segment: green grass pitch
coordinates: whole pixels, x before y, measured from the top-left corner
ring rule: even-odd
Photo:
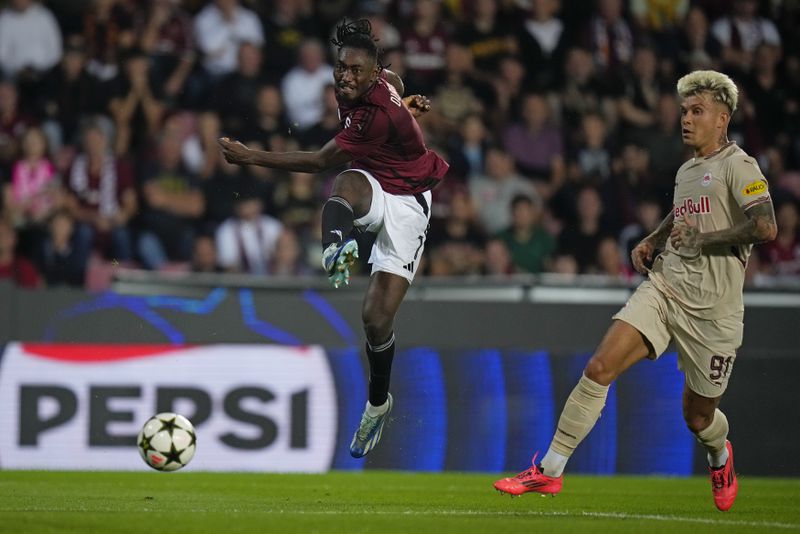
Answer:
[[[568,475],[563,492],[555,498],[529,494],[513,499],[498,494],[491,487],[495,474],[427,474],[369,471],[361,473],[336,472],[322,475],[232,474],[187,472],[176,473],[140,472],[117,473],[95,472],[42,472],[0,471],[0,533],[72,532],[191,533],[279,532],[325,533],[458,532],[524,533],[579,532],[694,532],[800,532],[800,480],[740,477],[739,498],[730,513],[717,512],[713,505],[706,478],[596,477]]]

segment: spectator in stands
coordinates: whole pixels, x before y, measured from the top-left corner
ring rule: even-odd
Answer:
[[[194,174],[203,181],[208,180],[216,171],[218,162],[221,158],[215,146],[221,131],[219,115],[210,111],[196,114],[188,111],[174,114],[166,118],[164,124],[164,131],[174,129],[176,134],[183,140],[182,154],[184,163],[188,171]]]
[[[50,10],[35,0],[11,0],[10,6],[0,11],[0,68],[5,76],[16,80],[19,85],[24,88],[26,97],[33,91],[38,92],[41,88],[41,82],[45,74],[60,61],[62,53],[62,36],[58,23]]]
[[[246,141],[257,140],[268,145],[271,138],[276,135],[286,135],[290,130],[290,125],[286,117],[281,92],[277,86],[269,84],[259,87],[254,104],[254,110],[249,118],[244,124],[244,130],[241,137]],[[337,129],[338,127],[338,111],[337,114]]]
[[[321,119],[315,124],[306,130],[297,134],[303,149],[308,150],[316,150],[320,148],[340,131],[341,127],[339,118],[338,105],[335,92],[335,86],[330,83],[324,87],[322,96],[323,110]]]
[[[782,80],[777,68],[780,60],[781,50],[775,46],[763,43],[754,50],[754,62],[751,74],[745,78],[743,84],[746,88],[747,94],[754,107],[756,122],[761,133],[765,144],[773,145],[779,143],[784,146],[788,144],[786,136],[786,118],[791,115],[791,108],[787,109],[786,103],[789,96],[787,92],[788,87]]]
[[[401,30],[402,47],[405,53],[406,76],[404,80],[407,94],[433,94],[436,86],[441,80],[446,64],[446,54],[447,46],[450,41],[447,29],[442,22],[440,0],[415,0],[413,15],[410,23]]]
[[[79,125],[82,117],[106,111],[98,103],[100,91],[97,80],[89,74],[87,68],[87,56],[83,37],[78,34],[67,37],[63,58],[59,65],[50,71],[44,85],[44,92],[40,104],[47,123],[52,150],[56,151],[64,145],[76,145],[80,144],[79,133]]]
[[[542,208],[540,200],[524,195],[517,195],[511,202],[512,224],[496,236],[505,243],[511,254],[513,264],[518,272],[540,273],[546,270],[552,260],[551,255],[555,252],[557,243],[554,237],[547,232],[541,224],[542,216]]]
[[[528,15],[521,25],[515,37],[519,44],[519,54],[524,64],[537,67],[527,69],[527,85],[541,91],[549,91],[556,90],[562,78],[562,67],[564,63],[566,51],[570,40],[567,30],[563,22],[557,15],[560,5],[560,0],[535,0],[530,3]]]
[[[787,199],[776,206],[776,217],[778,232],[776,239],[759,247],[759,253],[762,264],[761,271],[773,275],[800,275],[800,213],[796,199]]]
[[[494,96],[491,86],[473,77],[474,69],[471,52],[465,46],[455,43],[450,43],[447,49],[447,62],[443,79],[432,96],[432,110],[425,118],[437,140],[445,140],[455,134],[468,115],[480,112],[491,107],[489,103],[493,100]]]
[[[150,75],[148,57],[140,50],[131,50],[124,63],[125,76],[116,95],[111,100],[109,109],[114,120],[116,132],[114,151],[121,157],[130,153],[137,156],[158,133],[165,109],[160,87],[156,85]]]
[[[318,184],[318,180],[312,173],[290,172],[287,180],[282,180],[275,189],[274,197],[275,213],[284,225],[300,234],[310,231],[315,219],[315,215],[322,198]]]
[[[311,270],[306,264],[304,260],[304,251],[301,246],[296,233],[289,228],[285,228],[278,238],[275,249],[275,253],[271,261],[269,271],[271,275],[284,276],[294,276],[311,274]]]
[[[609,83],[613,83],[629,64],[633,57],[634,37],[632,29],[630,25],[623,15],[623,0],[595,0],[595,9],[587,24],[583,29],[580,39],[580,44],[591,52],[600,76]]]
[[[557,254],[554,260],[552,272],[560,275],[564,281],[572,280],[576,275],[580,274],[580,267],[575,257],[569,254],[562,254]]]
[[[36,262],[48,287],[60,286],[64,285],[76,287],[82,287],[84,283],[90,251],[85,240],[82,240],[76,231],[76,223],[67,210],[59,209],[52,214],[48,222],[46,236],[39,245],[36,251]]]
[[[650,171],[653,178],[657,183],[668,183],[674,180],[677,170],[683,162],[688,159],[688,154],[682,139],[680,128],[680,108],[676,96],[673,92],[664,92],[659,97],[656,115],[656,122],[653,128],[648,129],[642,136],[643,145],[650,155]]]
[[[123,160],[116,157],[110,147],[108,125],[97,117],[85,122],[83,129],[83,150],[74,160],[65,181],[68,190],[67,205],[71,215],[79,224],[77,231],[81,240],[81,247],[86,246],[99,250],[106,256],[120,262],[131,260],[133,252],[129,223],[139,209],[131,167]]]
[[[236,71],[238,49],[242,43],[248,42],[261,47],[264,43],[264,34],[262,24],[255,12],[242,6],[239,0],[211,0],[196,16],[194,22],[194,33],[198,47],[202,55],[202,64],[209,79],[214,83],[224,76]]]
[[[657,60],[655,50],[649,47],[637,47],[634,52],[631,73],[625,80],[623,91],[618,100],[618,111],[622,127],[629,139],[637,139],[655,124],[658,101],[661,93],[660,83],[657,77]]]
[[[478,212],[478,218],[483,227],[488,233],[493,235],[511,225],[511,217],[509,207],[513,198],[521,194],[536,198],[538,193],[532,184],[517,173],[512,158],[499,147],[489,147],[486,156],[486,174],[471,178],[468,183],[471,196]]]
[[[609,97],[603,84],[596,76],[596,68],[588,50],[581,48],[570,48],[566,54],[566,61],[564,65],[564,81],[559,93],[561,100],[561,111],[563,123],[566,130],[566,141],[573,146],[578,141],[583,125],[583,117],[589,113],[599,114],[611,130],[616,122],[616,107],[613,100]]]
[[[614,172],[611,179],[601,186],[601,191],[604,202],[609,208],[609,212],[606,216],[606,222],[610,229],[617,231],[624,226],[635,221],[638,201],[643,197],[658,198],[662,203],[665,210],[671,203],[671,194],[674,184],[674,175],[665,181],[657,181],[650,170],[650,153],[639,143],[626,143],[622,148],[619,157],[614,163]]]
[[[509,249],[503,240],[498,238],[492,238],[487,241],[485,249],[485,270],[484,274],[491,276],[507,276],[515,273],[515,269]]]
[[[502,12],[498,0],[474,0],[467,4],[464,22],[456,30],[453,40],[462,46],[468,48],[474,60],[475,68],[487,77],[492,76],[498,69],[499,61],[504,55],[517,53],[517,44],[514,38],[512,21]]]
[[[777,47],[781,47],[781,38],[776,26],[771,20],[758,16],[758,0],[733,0],[731,13],[714,21],[711,27],[711,32],[717,40],[723,46],[722,55],[723,65],[730,69],[743,73],[749,72],[753,64],[754,54],[758,46],[764,43]]]
[[[191,272],[204,273],[220,273],[224,271],[217,261],[217,256],[216,245],[213,235],[205,234],[199,234],[194,237],[191,267]]]
[[[601,115],[594,113],[589,113],[584,116],[582,123],[582,138],[570,163],[568,173],[572,182],[586,181],[596,184],[600,184],[610,178],[612,159],[610,142],[608,138],[607,126]]]
[[[501,58],[498,75],[493,80],[493,86],[495,94],[494,104],[485,111],[491,113],[487,118],[493,129],[502,130],[507,124],[510,118],[518,116],[525,92],[526,67],[518,56],[510,55]]]
[[[249,192],[242,192],[235,201],[235,215],[222,223],[216,232],[217,255],[221,266],[228,272],[262,275],[268,274],[270,265],[275,255],[278,240],[283,230],[283,226],[278,220],[263,213],[261,199]]]
[[[503,146],[512,157],[519,171],[525,176],[548,183],[556,187],[560,185],[565,175],[563,135],[561,129],[552,121],[550,108],[544,94],[530,93],[524,97],[521,115],[523,120],[512,124],[503,131]]]
[[[268,82],[262,73],[263,53],[261,47],[251,43],[245,42],[239,46],[237,69],[223,78],[214,92],[212,106],[222,121],[221,127],[226,134],[239,139],[247,130],[255,114],[255,107],[259,91]]]
[[[148,13],[140,30],[139,46],[148,56],[151,66],[152,77],[157,85],[162,87],[165,100],[170,103],[176,103],[180,101],[185,84],[195,64],[196,55],[191,16],[180,7],[180,0],[150,0]]]
[[[111,82],[119,73],[120,62],[125,53],[136,45],[135,14],[129,5],[123,0],[91,0],[90,6],[84,18],[84,24],[83,35],[88,49],[89,61],[87,67],[89,72],[101,82]]]
[[[636,221],[629,224],[624,227],[619,235],[619,246],[625,266],[628,271],[633,272],[630,257],[633,248],[647,236],[656,230],[662,220],[662,207],[657,199],[650,197],[643,197],[639,199],[636,208]]]
[[[214,167],[210,175],[202,181],[202,185],[206,208],[203,227],[209,231],[214,231],[223,221],[233,218],[235,214],[235,204],[238,197],[243,192],[251,196],[261,196],[256,192],[255,180],[248,176],[244,167],[229,164],[222,158],[215,160]]]
[[[446,219],[432,221],[428,236],[428,243],[432,251],[430,259],[430,269],[432,275],[457,275],[478,274],[482,271],[484,259],[483,252],[486,241],[486,235],[478,223],[476,211],[468,190],[462,187],[454,189]]]
[[[474,113],[465,117],[461,125],[459,135],[452,138],[449,143],[448,158],[450,165],[450,173],[464,181],[468,181],[475,177],[485,175],[486,155],[489,143],[489,133],[481,114]]]
[[[40,276],[35,266],[27,259],[17,254],[17,235],[16,231],[11,223],[0,217],[0,280],[6,279],[13,282],[20,287],[29,288],[36,288],[41,286],[41,281]]]
[[[576,221],[565,228],[559,237],[558,250],[559,256],[572,256],[576,260],[579,273],[595,272],[600,269],[597,264],[598,251],[601,240],[609,234],[601,222],[601,217],[603,213],[603,204],[598,190],[594,187],[586,186],[579,191],[576,201],[576,209],[577,217]]]
[[[638,29],[642,32],[653,35],[660,41],[668,40],[681,25],[690,7],[690,0],[655,1],[649,0],[630,0],[629,4],[631,15]]]
[[[30,228],[44,225],[53,211],[63,204],[63,195],[55,168],[47,156],[47,141],[41,129],[32,127],[23,134],[21,157],[13,166],[11,183],[6,186],[4,193],[6,211],[10,216],[13,223],[19,228]]]
[[[6,177],[10,176],[13,164],[19,158],[21,141],[25,131],[34,124],[33,120],[22,113],[19,107],[19,95],[16,87],[12,82],[0,80],[0,177]]]
[[[283,79],[281,85],[282,96],[288,118],[293,129],[305,131],[320,121],[324,113],[323,92],[333,78],[333,67],[325,62],[325,50],[318,39],[307,39],[301,46],[299,52],[298,65],[290,70]]]
[[[679,38],[678,66],[681,71],[686,72],[705,69],[717,69],[722,52],[722,47],[710,31],[708,19],[705,12],[699,7],[694,6],[688,12],[684,23],[681,27]]]
[[[369,21],[372,27],[372,32],[380,46],[384,50],[384,60],[387,64],[391,64],[391,70],[397,74],[403,79],[402,74],[396,69],[396,65],[394,61],[389,61],[385,55],[387,51],[397,50],[401,43],[401,35],[399,31],[387,18],[385,12],[385,6],[381,0],[370,0],[366,3],[362,2],[362,6],[361,10]],[[335,23],[330,26],[334,27]]]
[[[253,4],[262,6],[262,17],[266,42],[265,46],[266,56],[265,66],[268,77],[272,80],[277,80],[283,77],[289,70],[295,66],[300,48],[305,39],[321,35],[317,18],[313,16],[313,10],[320,8],[322,4],[329,4],[333,2],[312,2],[308,0],[274,0],[270,2],[257,2]]]
[[[159,160],[144,172],[142,183],[142,211],[140,221],[141,228],[137,247],[142,264],[149,269],[159,269],[169,262],[188,262],[191,257],[194,232],[205,209],[205,201],[198,181],[186,170],[181,161],[181,141],[176,135],[163,135],[158,146]]]
[[[593,274],[601,274],[616,282],[627,282],[631,277],[634,271],[628,268],[622,259],[620,250],[616,240],[611,236],[605,236],[601,240],[598,246],[596,264],[596,270]]]

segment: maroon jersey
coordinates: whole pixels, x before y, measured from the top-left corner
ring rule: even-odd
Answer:
[[[340,149],[354,158],[351,166],[369,171],[378,181],[386,192],[392,194],[416,194],[432,189],[442,180],[449,166],[441,157],[426,147],[420,127],[408,109],[402,104],[402,100],[393,86],[382,77],[352,106],[339,105],[339,113],[343,128],[334,138]]]

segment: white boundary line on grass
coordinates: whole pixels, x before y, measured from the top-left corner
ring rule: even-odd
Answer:
[[[215,512],[230,513],[252,513],[263,514],[339,516],[366,515],[391,516],[479,516],[556,517],[597,518],[631,520],[644,520],[715,525],[773,528],[796,530],[800,530],[800,524],[783,523],[779,522],[697,518],[652,514],[630,514],[621,512],[555,511],[545,511],[527,510],[515,511],[445,510],[420,511],[414,510],[395,511],[381,510],[360,510],[356,511],[338,510],[320,510],[252,509],[242,510],[236,509],[228,510],[188,509],[180,512],[199,513],[211,513]],[[4,509],[0,512],[86,512],[91,510],[84,507],[26,507],[17,509]],[[140,510],[125,510],[126,513],[147,512],[163,512],[148,507]],[[113,514],[112,510],[104,512]]]
[[[546,511],[490,511],[468,510],[444,510],[422,511],[409,510],[403,511],[394,511],[368,510],[351,512],[343,510],[312,511],[306,510],[272,510],[268,512],[289,515],[402,515],[423,516],[427,515],[440,516],[532,516],[551,517],[556,516],[598,518],[633,520],[647,520],[669,522],[678,522],[733,526],[745,526],[790,529],[800,530],[800,524],[795,524],[775,522],[743,521],[721,519],[695,518],[676,516],[649,514],[633,514],[610,512],[594,512]]]

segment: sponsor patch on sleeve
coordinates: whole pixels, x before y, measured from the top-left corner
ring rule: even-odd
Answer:
[[[759,195],[765,193],[767,190],[767,185],[765,181],[761,179],[748,183],[742,190],[743,195],[748,196]]]

